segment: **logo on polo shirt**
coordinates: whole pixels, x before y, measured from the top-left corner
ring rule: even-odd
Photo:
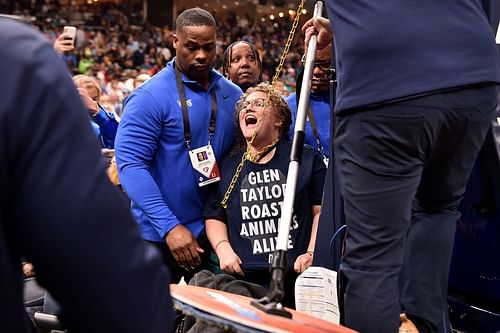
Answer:
[[[193,106],[192,105],[192,101],[191,99],[187,99],[186,101],[186,105],[189,107]],[[181,107],[182,107],[181,105],[181,101],[179,100],[177,100],[177,104]]]

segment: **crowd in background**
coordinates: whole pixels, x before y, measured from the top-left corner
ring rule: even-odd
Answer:
[[[52,42],[62,33],[63,25],[73,25],[78,28],[74,50],[61,55],[73,75],[82,74],[97,78],[102,90],[101,104],[119,116],[122,111],[123,100],[134,90],[134,79],[141,74],[155,75],[175,56],[175,50],[172,45],[172,38],[175,28],[167,25],[160,27],[152,25],[144,21],[141,7],[131,8],[128,3],[117,4],[111,3],[84,5],[71,4],[63,6],[56,0],[45,0],[43,4],[35,3],[13,3],[9,9],[10,14],[21,16],[24,20],[33,24]],[[238,40],[245,40],[255,45],[261,56],[263,80],[270,82],[273,78],[292,25],[290,17],[272,21],[268,20],[263,21],[260,17],[252,17],[247,13],[227,12],[224,17],[214,14],[217,24],[217,51],[214,67],[222,73],[223,53],[227,46]],[[278,85],[279,91],[285,96],[295,91],[295,79],[302,66],[300,61],[303,51],[303,34],[299,31],[296,35],[288,53]]]

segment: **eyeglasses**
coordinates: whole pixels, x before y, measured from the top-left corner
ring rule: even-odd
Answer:
[[[328,71],[331,67],[331,62],[327,61],[319,61],[314,63],[314,67],[313,68],[317,67],[321,69],[323,71]],[[304,54],[301,59],[302,65],[304,66],[306,62],[306,54]]]
[[[256,98],[250,101],[241,101],[237,103],[237,110],[241,111],[241,110],[245,109],[250,105],[251,107],[258,108],[262,108],[264,107],[266,103],[266,99],[262,98]]]

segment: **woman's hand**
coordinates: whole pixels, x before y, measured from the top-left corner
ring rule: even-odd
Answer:
[[[225,273],[232,274],[237,274],[243,276],[245,276],[241,268],[242,261],[232,248],[228,241],[221,243],[218,247],[217,252],[218,258],[219,256],[220,267]]]
[[[55,50],[58,54],[62,54],[65,52],[73,51],[74,47],[73,41],[66,39],[67,36],[63,34],[60,34],[56,39],[54,42],[53,46]]]
[[[90,115],[91,116],[95,116],[99,113],[99,108],[97,102],[92,99],[89,94],[86,88],[77,88],[78,91],[82,100],[87,108]]]
[[[313,261],[313,254],[312,252],[308,252],[299,256],[298,256],[294,264],[294,268],[295,272],[300,273],[304,272],[307,268],[311,266]]]

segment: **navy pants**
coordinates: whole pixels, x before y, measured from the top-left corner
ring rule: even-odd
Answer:
[[[419,329],[437,332],[441,330],[446,305],[447,283],[456,223],[460,216],[457,206],[461,199],[473,164],[494,116],[496,104],[496,86],[476,86],[426,96],[379,106],[350,114],[339,119],[334,149],[341,180],[341,189],[344,199],[347,233],[340,271],[344,305],[343,313],[345,325],[364,333],[398,332],[399,312],[405,311],[418,322]]]

